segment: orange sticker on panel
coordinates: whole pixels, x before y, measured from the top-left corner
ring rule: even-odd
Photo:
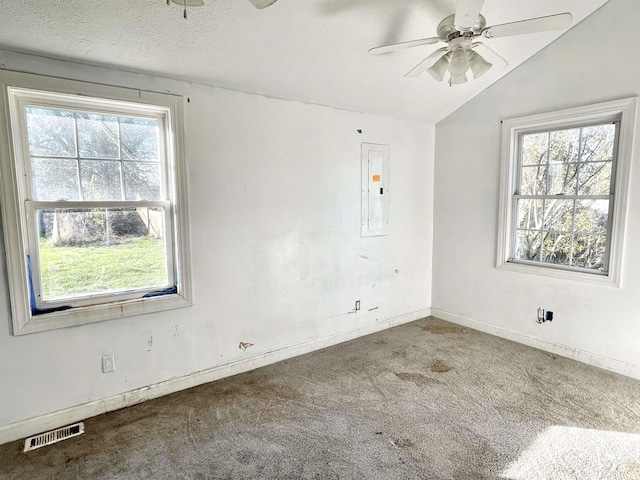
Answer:
[[[381,180],[381,176],[379,175],[373,175],[372,178],[372,182],[380,182]]]

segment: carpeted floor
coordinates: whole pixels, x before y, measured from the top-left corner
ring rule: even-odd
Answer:
[[[310,479],[599,479],[640,479],[640,382],[436,319],[429,318],[247,373],[86,420],[84,435],[28,453],[21,453],[22,441],[0,446],[0,477],[4,479],[259,479],[263,478]]]

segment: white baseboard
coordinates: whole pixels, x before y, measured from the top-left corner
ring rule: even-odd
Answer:
[[[196,372],[180,377],[172,378],[162,382],[91,402],[9,424],[0,427],[0,444],[16,440],[73,423],[107,412],[116,410],[175,392],[251,370],[297,356],[328,347],[432,315],[430,308],[418,311],[364,325],[349,331],[283,348],[231,363]]]
[[[559,355],[640,380],[640,366],[631,364],[618,360],[566,345],[552,342],[475,320],[447,312],[436,308],[431,308],[431,314],[436,317],[457,324],[510,340]]]

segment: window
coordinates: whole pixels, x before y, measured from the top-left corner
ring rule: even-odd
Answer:
[[[185,197],[183,189],[184,175],[178,158],[180,97],[137,92],[109,87],[100,87],[21,74],[2,74],[9,115],[11,153],[3,156],[5,238],[9,252],[8,259],[15,333],[19,334],[190,305],[187,274]],[[63,85],[64,90],[48,88]]]
[[[498,267],[553,276],[619,284],[636,105],[634,98],[590,106],[503,121],[503,166]]]

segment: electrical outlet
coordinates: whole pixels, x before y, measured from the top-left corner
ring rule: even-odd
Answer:
[[[357,300],[355,303],[355,311],[359,311],[360,309],[360,300]]]
[[[114,356],[115,355],[112,354],[108,355],[104,355],[102,358],[102,369],[103,373],[107,373],[115,371],[115,361]]]
[[[549,321],[553,321],[553,312],[551,311],[546,310],[540,307],[539,307],[537,311],[537,322],[541,324],[546,322]]]

